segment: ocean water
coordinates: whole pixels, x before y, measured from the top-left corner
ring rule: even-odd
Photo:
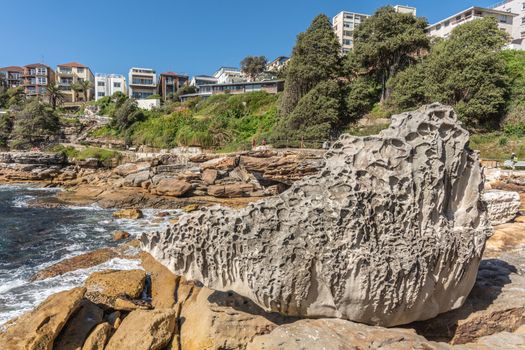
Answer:
[[[13,318],[33,308],[51,294],[81,285],[90,273],[99,270],[111,268],[120,269],[131,269],[140,268],[137,260],[114,259],[96,267],[71,272],[44,281],[28,282],[34,273],[61,260],[75,256],[94,249],[117,245],[112,239],[112,232],[119,229],[124,230],[135,236],[142,232],[160,229],[168,224],[166,219],[161,223],[152,223],[156,210],[144,210],[145,220],[117,220],[112,217],[112,211],[95,207],[45,208],[32,208],[28,204],[31,200],[41,197],[52,196],[55,190],[36,188],[25,186],[0,186],[0,325]]]

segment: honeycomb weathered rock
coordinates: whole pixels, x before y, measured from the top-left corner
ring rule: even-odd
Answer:
[[[299,181],[278,197],[258,202],[240,210],[230,209],[216,206],[182,216],[177,224],[166,231],[142,235],[143,248],[174,272],[192,280],[200,281],[210,288],[225,291],[232,290],[251,299],[265,309],[295,316],[336,317],[375,325],[392,326],[432,318],[438,314],[461,306],[473,286],[486,239],[492,232],[480,194],[483,187],[483,176],[477,155],[468,148],[469,135],[458,122],[452,108],[433,103],[416,111],[392,117],[392,125],[377,136],[359,137],[343,135],[325,155],[326,164],[319,174]]]

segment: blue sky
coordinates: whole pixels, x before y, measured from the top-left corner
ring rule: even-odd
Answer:
[[[158,72],[167,70],[190,74],[211,74],[219,66],[237,66],[245,55],[264,55],[270,60],[280,55],[290,55],[297,33],[304,31],[316,14],[325,13],[330,18],[342,10],[371,13],[380,6],[398,3],[378,0],[270,0],[260,1],[238,0],[94,0],[84,1],[0,0],[2,23],[0,66],[21,65],[42,61],[51,66],[71,61],[77,61],[91,67],[94,73],[126,73],[131,66],[155,68]],[[498,0],[479,1],[457,0],[401,0],[400,4],[417,7],[419,16],[425,16],[431,23],[471,6],[489,6]]]

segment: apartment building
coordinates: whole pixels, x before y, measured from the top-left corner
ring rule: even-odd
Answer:
[[[157,76],[155,70],[148,68],[140,68],[134,67],[129,70],[128,78],[129,90],[129,96],[135,99],[145,99],[152,95],[157,94]]]
[[[345,54],[351,51],[354,45],[354,30],[367,18],[371,15],[366,14],[344,11],[342,11],[332,18],[332,26],[341,46],[342,53]],[[396,12],[416,15],[416,7],[397,5],[393,7]]]
[[[290,58],[286,56],[279,56],[271,62],[267,64],[266,69],[267,71],[272,72],[279,72],[288,62]]]
[[[6,67],[0,68],[0,85],[2,85],[9,88],[21,86],[23,82],[22,78],[24,70],[22,67],[16,66],[10,66]]]
[[[246,79],[243,74],[239,68],[227,67],[220,67],[213,75],[217,80],[218,85],[219,84],[224,84],[241,82],[245,82],[247,80]]]
[[[201,85],[217,84],[218,83],[218,79],[212,76],[204,75],[199,75],[197,76],[193,76],[190,82],[190,86],[195,86],[198,90]]]
[[[205,98],[212,95],[229,93],[227,94],[240,94],[252,92],[263,91],[274,94],[284,90],[284,80],[270,80],[272,81],[250,82],[224,83],[225,84],[209,84],[200,86],[199,92],[195,94],[188,94],[180,96],[181,102],[192,98],[199,97]]]
[[[48,84],[55,81],[55,72],[49,66],[39,63],[35,64],[30,64],[23,67],[22,80],[23,78],[22,85],[24,87],[24,91],[27,96],[47,96],[47,88]]]
[[[95,78],[90,68],[78,62],[71,62],[57,65],[56,74],[56,80],[58,85],[64,96],[64,103],[76,103],[89,101],[94,99],[95,95]],[[87,90],[87,94],[74,87],[80,87],[80,83],[84,81],[90,81],[89,87]],[[85,100],[87,96],[87,101]]]
[[[512,35],[514,27],[513,26],[514,18],[519,15],[510,12],[493,9],[478,7],[471,7],[427,27],[427,33],[432,36],[445,38],[449,37],[453,29],[465,23],[488,16],[495,17],[498,21],[498,26]]]
[[[187,75],[183,75],[172,72],[166,72],[160,74],[158,92],[161,97],[165,101],[172,96],[183,86],[188,84],[189,78]]]
[[[117,74],[105,74],[97,73],[95,76],[95,100],[99,99],[106,96],[111,96],[117,92],[127,93],[126,83],[126,79],[123,75]]]
[[[504,1],[497,4],[491,8],[493,10],[507,12],[505,13],[517,14],[513,17],[512,28],[512,32],[511,34],[512,40],[509,46],[511,48],[525,50],[525,1],[521,0],[507,0],[509,1]]]

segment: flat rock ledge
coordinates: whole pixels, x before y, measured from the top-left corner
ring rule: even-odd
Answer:
[[[257,202],[239,210],[214,206],[182,216],[178,222],[166,231],[146,234],[141,238],[144,249],[175,273],[219,291],[233,291],[252,300],[265,310],[291,316],[341,318],[373,325],[394,326],[432,318],[441,313],[460,307],[473,287],[486,240],[492,232],[485,205],[482,201],[483,175],[477,154],[468,148],[469,135],[461,126],[451,108],[438,104],[433,104],[412,112],[394,116],[390,127],[376,136],[362,137],[342,136],[325,155],[325,165],[318,174],[298,181],[277,197]]]

